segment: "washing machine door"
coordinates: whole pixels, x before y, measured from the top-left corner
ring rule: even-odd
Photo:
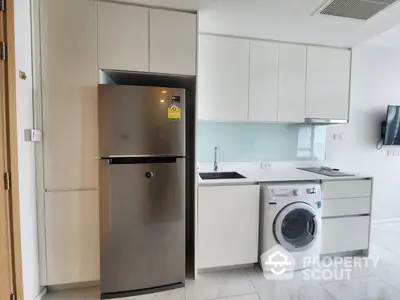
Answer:
[[[273,228],[275,237],[280,245],[289,251],[305,251],[313,245],[320,229],[319,224],[316,218],[316,212],[309,204],[302,202],[295,202],[284,207],[278,214],[275,219]]]

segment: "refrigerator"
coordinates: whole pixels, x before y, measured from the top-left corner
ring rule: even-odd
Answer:
[[[98,104],[99,128],[100,174],[100,269],[101,293],[103,299],[149,293],[184,286],[185,274],[185,90],[157,87],[118,85],[99,85],[99,100]]]

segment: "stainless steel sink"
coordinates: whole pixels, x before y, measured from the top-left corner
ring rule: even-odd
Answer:
[[[236,172],[210,172],[206,173],[201,173],[199,174],[200,176],[203,180],[228,179],[241,179],[246,178],[246,177]]]

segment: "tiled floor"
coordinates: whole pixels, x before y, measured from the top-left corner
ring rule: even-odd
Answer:
[[[377,267],[371,266],[353,269],[349,280],[303,280],[303,273],[296,273],[292,281],[269,281],[264,278],[263,274],[259,268],[251,268],[243,270],[219,272],[201,275],[197,281],[187,281],[186,288],[154,294],[123,299],[128,300],[207,300],[211,299],[232,300],[400,300],[400,223],[385,223],[372,226],[372,244],[370,256],[379,257]],[[43,299],[48,300],[99,300],[99,288],[58,292],[49,294]]]

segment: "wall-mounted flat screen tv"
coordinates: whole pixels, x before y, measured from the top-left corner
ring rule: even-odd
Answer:
[[[387,110],[386,125],[384,140],[383,144],[386,145],[400,145],[400,106],[394,106],[390,105]]]

